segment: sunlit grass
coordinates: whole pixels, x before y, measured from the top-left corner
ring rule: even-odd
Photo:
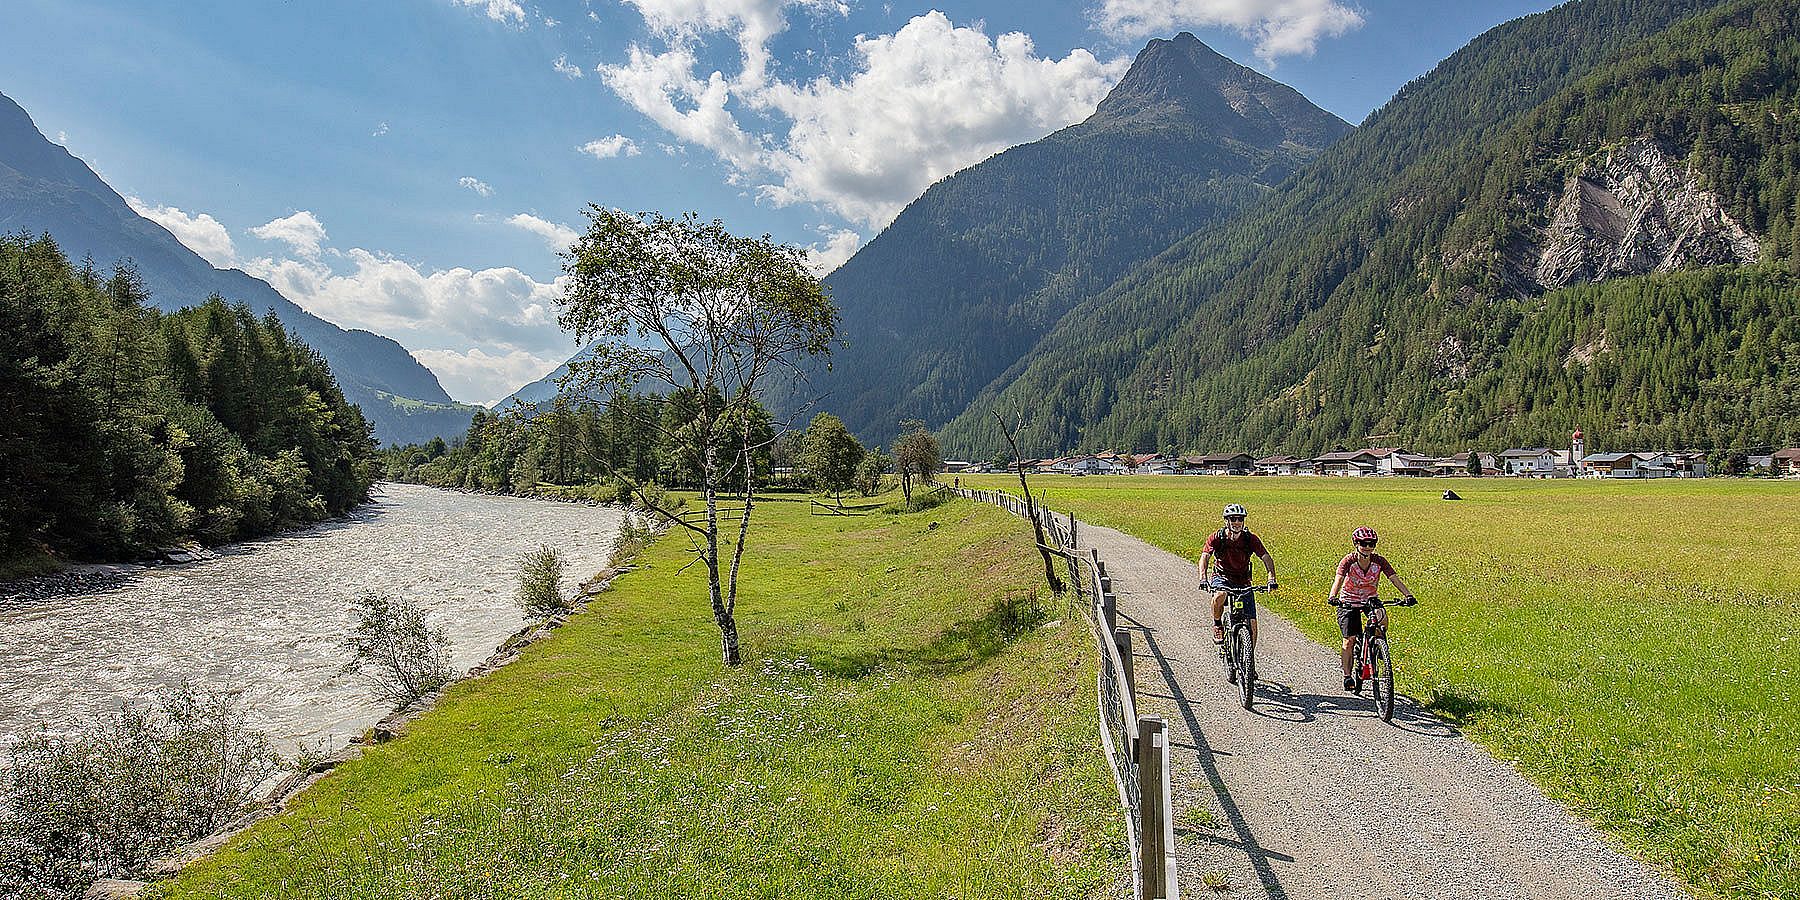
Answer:
[[[1336,641],[1335,618],[1323,600],[1352,528],[1366,524],[1379,529],[1382,549],[1423,602],[1393,615],[1398,683],[1572,806],[1705,893],[1748,898],[1800,897],[1800,685],[1800,483],[1718,480],[1635,483],[1514,480],[1170,477],[1044,477],[1033,482],[1048,504],[1194,559],[1226,502],[1243,502],[1275,558],[1284,590],[1265,601],[1320,642]],[[1016,479],[963,476],[964,485],[1016,488]],[[1440,500],[1447,487],[1466,499]]]
[[[811,516],[804,501],[764,503],[751,536],[740,608],[747,663],[735,672],[722,667],[699,566],[678,571],[690,556],[679,532],[650,547],[645,562],[552,637],[494,675],[456,686],[436,711],[297,798],[289,813],[259,826],[162,889],[167,897],[1089,897],[1110,895],[1128,868],[1115,792],[1097,746],[1091,638],[1060,601],[1040,594],[1025,527],[996,509],[965,502],[910,515]]]

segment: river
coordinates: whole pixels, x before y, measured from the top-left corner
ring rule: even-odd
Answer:
[[[526,622],[513,600],[518,555],[543,543],[558,549],[566,558],[565,592],[604,567],[623,515],[615,508],[460,493],[413,485],[382,483],[374,499],[347,518],[278,537],[226,547],[215,560],[139,571],[109,589],[0,608],[0,743],[45,723],[60,728],[156,696],[160,689],[188,680],[201,687],[242,691],[253,726],[264,732],[280,753],[302,746],[341,746],[390,711],[356,676],[338,674],[346,658],[340,643],[353,622],[349,601],[364,589],[414,597],[450,638],[453,666],[460,675],[479,663]]]

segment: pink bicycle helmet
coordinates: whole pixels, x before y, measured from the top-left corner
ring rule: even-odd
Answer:
[[[1375,530],[1366,526],[1356,528],[1352,534],[1352,538],[1353,542],[1374,542],[1378,540],[1378,536]]]

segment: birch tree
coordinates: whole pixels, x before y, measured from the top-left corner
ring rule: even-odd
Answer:
[[[657,213],[632,214],[591,205],[586,213],[590,224],[565,256],[566,288],[559,300],[559,324],[584,343],[593,342],[592,352],[572,366],[563,391],[689,389],[695,402],[691,421],[680,423],[683,440],[692,442],[699,467],[698,489],[704,506],[698,522],[669,508],[639,482],[621,479],[642,506],[693,537],[697,559],[707,570],[709,600],[727,666],[739,665],[741,657],[735,613],[740,567],[754,507],[755,456],[766,451],[769,440],[753,440],[752,431],[762,396],[775,379],[805,380],[799,364],[807,357],[828,353],[836,331],[837,311],[806,264],[804,250],[774,242],[770,235],[750,239],[733,235],[717,220],[703,221],[692,212],[673,219]],[[741,492],[742,508],[731,511],[735,533],[721,538],[721,494]]]

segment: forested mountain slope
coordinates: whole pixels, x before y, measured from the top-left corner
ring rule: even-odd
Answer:
[[[826,280],[843,316],[840,332],[847,345],[798,394],[816,396],[866,440],[886,443],[904,418],[920,418],[935,426],[963,409],[979,390],[1026,352],[1070,307],[1182,236],[1220,221],[1255,201],[1351,128],[1289,88],[1219,55],[1189,33],[1151,42],[1090,118],[1033,143],[1015,147],[939,182],[906,208],[885,230]]]
[[[1413,84],[1269,199],[1226,226],[1193,235],[1070,312],[1035,350],[943,431],[951,452],[989,451],[998,443],[988,409],[1026,410],[1028,453],[1096,446],[1315,451],[1367,443],[1441,449],[1545,442],[1580,424],[1596,448],[1662,443],[1718,448],[1788,442],[1800,436],[1794,400],[1800,379],[1795,273],[1800,159],[1800,46],[1796,42],[1796,3],[1770,0],[1582,0],[1492,29]]]
[[[64,253],[74,259],[90,258],[103,269],[128,260],[136,270],[153,306],[170,311],[200,304],[216,294],[261,313],[272,310],[288,329],[329,361],[348,398],[362,407],[383,442],[423,441],[434,435],[454,436],[466,429],[473,409],[454,405],[433,374],[393,340],[367,331],[342,329],[303,310],[263,281],[238,270],[214,268],[159,225],[139,215],[85,164],[43,136],[20,105],[0,94],[0,233],[50,234]]]

